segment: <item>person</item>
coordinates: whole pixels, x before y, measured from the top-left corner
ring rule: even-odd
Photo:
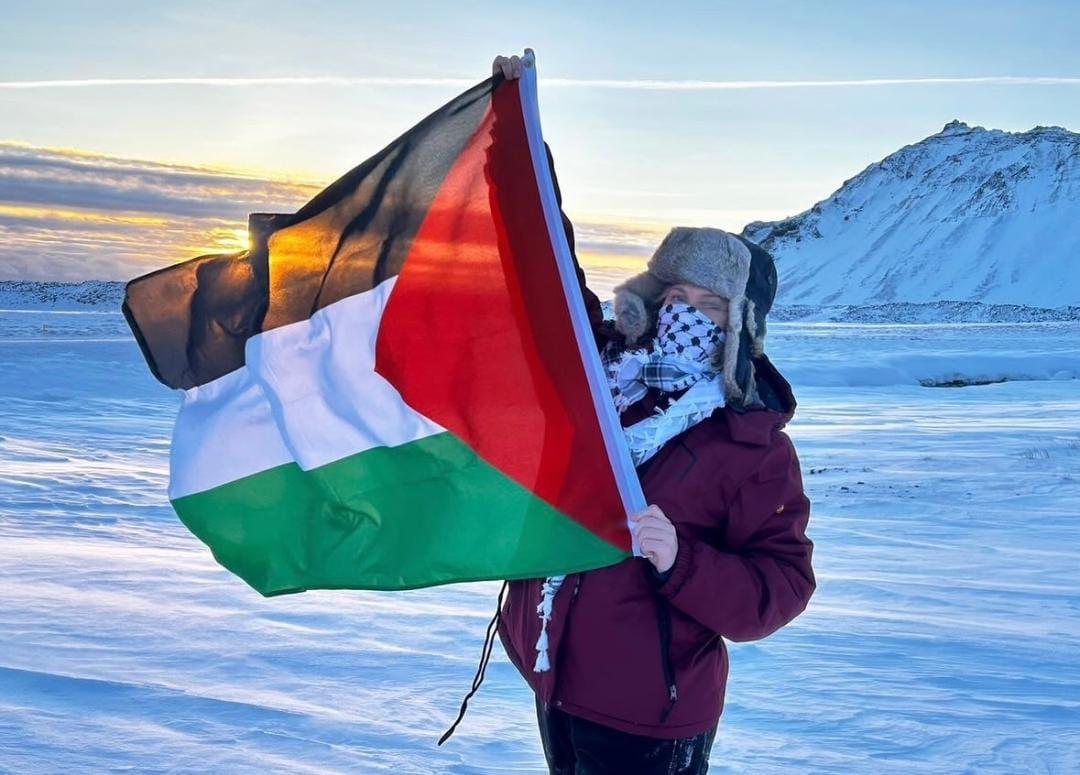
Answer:
[[[766,318],[775,296],[777,276],[771,255],[748,240],[718,229],[676,227],[665,237],[642,272],[615,288],[614,321],[604,321],[599,300],[578,272],[612,394],[649,507],[629,519],[643,554],[605,568],[559,577],[508,582],[508,597],[497,614],[497,632],[510,659],[534,691],[539,730],[549,771],[556,774],[705,773],[722,710],[729,665],[725,641],[750,641],[766,637],[802,613],[815,589],[811,541],[806,534],[810,508],[793,443],[783,430],[797,406],[790,386],[764,353]],[[521,76],[520,57],[497,57],[492,72],[508,79]],[[573,228],[563,213],[563,223],[573,252]]]

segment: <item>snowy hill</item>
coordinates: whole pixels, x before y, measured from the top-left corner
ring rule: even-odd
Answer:
[[[750,223],[742,234],[774,253],[781,279],[778,303],[785,305],[882,305],[891,303],[964,302],[1049,308],[1080,304],[1080,135],[1058,127],[1037,127],[1021,134],[990,130],[953,120],[938,133],[901,149],[865,169],[826,199],[801,214],[779,221]]]

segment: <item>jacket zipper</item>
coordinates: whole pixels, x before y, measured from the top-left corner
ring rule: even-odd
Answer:
[[[668,705],[660,716],[661,723],[666,722],[678,699],[675,671],[670,658],[671,613],[667,601],[657,594],[655,598],[658,621],[659,641],[662,670],[668,691]]]
[[[564,628],[569,625],[569,620],[570,612],[577,597],[584,574],[579,572],[576,577],[574,586],[571,595],[571,599],[568,608]],[[553,697],[553,705],[557,707],[562,707],[562,702],[560,698]]]

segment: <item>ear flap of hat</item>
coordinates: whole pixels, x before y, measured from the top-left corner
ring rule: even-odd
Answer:
[[[738,373],[740,364],[740,347],[743,331],[743,322],[746,300],[741,295],[729,300],[728,313],[728,319],[725,328],[725,333],[722,368],[726,402],[737,406],[741,404],[743,397],[743,391],[741,387]]]
[[[742,237],[738,238],[749,248],[751,255],[750,271],[746,291],[748,302],[748,312],[746,324],[751,335],[753,356],[757,357],[763,354],[767,327],[767,316],[773,304],[777,290],[778,280],[774,261],[771,255],[754,243]]]
[[[651,329],[654,323],[660,300],[666,285],[650,272],[646,271],[631,278],[614,289],[614,313],[616,330],[625,336],[628,344],[633,345],[643,338]]]
[[[752,299],[747,298],[746,330],[749,333],[752,344],[752,353],[753,357],[759,357],[764,354],[764,343],[766,332],[766,320],[765,315],[760,315],[755,303]]]
[[[755,330],[756,326],[754,304],[752,299],[741,297],[731,301],[724,345],[722,370],[724,379],[726,403],[734,410],[741,413],[752,407],[757,407],[762,405],[757,388],[753,359],[759,343]]]

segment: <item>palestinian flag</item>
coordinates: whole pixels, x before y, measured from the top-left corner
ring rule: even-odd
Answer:
[[[170,500],[183,523],[210,547],[218,561],[266,596],[320,588],[404,589],[458,581],[539,577],[610,565],[632,552],[625,515],[644,503],[602,377],[540,130],[534,67],[520,80],[488,79],[456,98],[316,196],[294,215],[252,216],[252,249],[238,254],[204,256],[134,279],[127,287],[124,311],[154,375],[183,394],[171,450]]]

